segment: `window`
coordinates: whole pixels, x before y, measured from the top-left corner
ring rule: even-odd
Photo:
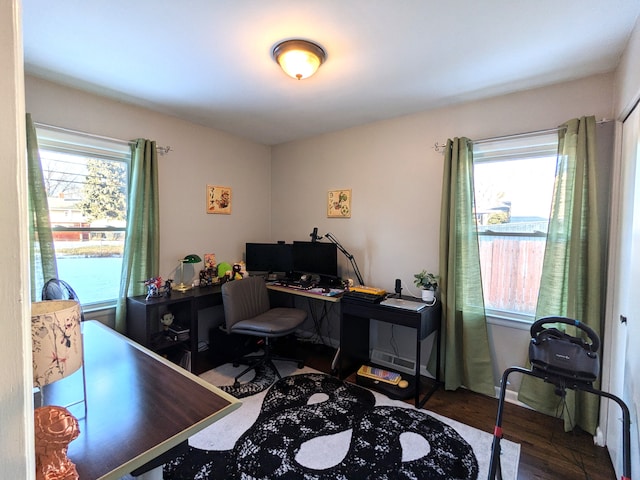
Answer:
[[[49,207],[49,216],[53,234],[59,276],[73,287],[83,305],[110,302],[118,297],[125,235],[128,191],[128,168],[131,154],[129,144],[41,127],[37,127],[38,143]]]
[[[488,312],[498,316],[520,317],[524,319],[532,319],[535,313],[543,262],[555,175],[557,146],[557,133],[539,135],[526,135],[499,141],[474,143],[474,183],[482,278],[485,306]]]

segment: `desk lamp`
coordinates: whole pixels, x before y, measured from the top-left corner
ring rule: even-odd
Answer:
[[[354,256],[347,251],[340,243],[332,233],[328,232],[323,236],[336,245],[336,246],[345,256],[349,260],[351,264],[357,279],[359,283],[359,285],[364,286],[364,281],[361,274],[356,262]],[[315,229],[311,236],[319,238],[315,236],[317,229]]]
[[[189,264],[193,264],[198,263],[202,261],[198,255],[194,254],[189,254],[180,260],[181,280],[180,284],[173,286],[173,289],[182,292],[189,290],[191,286],[184,283],[184,265],[185,263]]]
[[[41,407],[44,403],[44,386],[71,375],[83,366],[83,346],[81,328],[81,306],[76,300],[48,300],[32,303],[31,314],[33,370],[33,381],[34,387],[40,390]],[[83,379],[85,410],[86,415],[86,388],[83,369]],[[73,405],[81,402],[79,401],[67,406]]]

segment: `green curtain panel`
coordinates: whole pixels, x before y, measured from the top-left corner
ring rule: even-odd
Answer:
[[[126,300],[128,296],[141,295],[145,293],[144,281],[159,274],[159,212],[158,189],[158,167],[156,142],[139,138],[132,146],[132,156],[129,177],[129,194],[127,214],[127,225],[119,296],[116,308],[116,329],[122,333],[126,333]]]
[[[473,170],[473,153],[471,141],[466,138],[455,138],[447,141],[444,167],[440,235],[440,256],[439,260],[440,282],[440,291],[443,309],[443,319],[441,328],[445,388],[451,390],[464,386],[474,391],[495,397],[495,384],[489,346],[481,278],[478,237],[474,212],[475,208]]]
[[[600,243],[597,201],[595,116],[569,120],[560,130],[555,184],[537,308],[536,319],[552,315],[564,316],[578,320],[590,326],[602,339],[602,322],[604,309],[602,293],[605,281],[602,263],[602,247]],[[577,425],[591,434],[595,434],[598,420],[599,396],[567,390],[566,406],[562,411],[567,432]],[[536,378],[525,376],[519,392],[519,400],[549,415],[559,415],[561,400],[554,392],[554,387]],[[566,332],[576,336],[576,328],[567,326]]]
[[[42,287],[49,279],[58,277],[53,237],[50,222],[47,196],[40,158],[36,131],[30,114],[26,114],[26,125],[28,188],[29,225],[30,245],[30,262],[31,296],[32,301],[40,300]]]

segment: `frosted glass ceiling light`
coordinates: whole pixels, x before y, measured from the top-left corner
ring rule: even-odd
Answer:
[[[299,80],[309,77],[315,73],[319,67],[326,59],[326,53],[319,45],[305,40],[288,40],[280,43],[275,46],[272,53],[274,59],[281,67],[286,74]]]

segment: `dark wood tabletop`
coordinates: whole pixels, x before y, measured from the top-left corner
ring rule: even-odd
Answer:
[[[97,321],[85,321],[83,325],[87,398],[87,412],[85,416],[83,403],[68,408],[79,421],[80,436],[69,444],[68,456],[75,464],[81,480],[104,479],[117,479],[152,460],[240,406],[239,401],[188,372],[149,351]],[[46,404],[65,406],[82,398],[82,376],[80,371],[45,388]]]

